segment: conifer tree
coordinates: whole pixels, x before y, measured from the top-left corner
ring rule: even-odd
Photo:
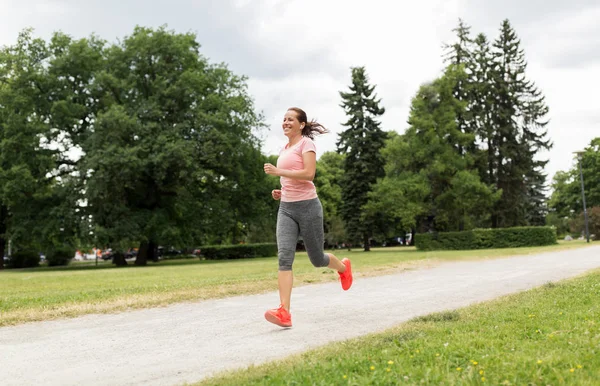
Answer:
[[[381,100],[376,97],[375,86],[370,84],[364,67],[354,67],[352,71],[352,82],[348,92],[340,92],[343,101],[341,105],[349,119],[343,125],[347,128],[340,135],[337,145],[338,152],[345,155],[344,166],[344,175],[342,181],[342,197],[341,214],[345,224],[346,231],[352,242],[363,241],[365,251],[369,250],[370,239],[373,220],[367,217],[363,208],[368,200],[368,194],[379,177],[384,177],[384,160],[380,151],[384,145],[386,134],[381,128],[378,118],[384,114],[385,110],[380,104]]]
[[[493,44],[493,64],[492,79],[494,99],[493,114],[494,137],[492,141],[494,145],[497,187],[503,191],[502,198],[497,204],[492,217],[492,227],[504,227],[539,223],[544,211],[543,204],[546,179],[543,169],[547,161],[535,159],[535,155],[541,150],[550,149],[552,145],[548,139],[546,126],[548,122],[545,118],[548,112],[544,97],[533,82],[527,80],[525,75],[526,67],[525,55],[518,38],[509,21],[505,20],[502,24],[500,35]]]

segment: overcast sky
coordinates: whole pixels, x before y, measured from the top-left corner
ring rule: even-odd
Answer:
[[[452,30],[460,17],[472,27],[473,35],[483,31],[491,41],[495,39],[502,20],[508,18],[521,39],[528,63],[528,76],[545,94],[550,110],[549,135],[555,147],[543,157],[550,159],[547,169],[550,179],[557,170],[568,170],[573,164],[572,152],[586,147],[592,138],[600,137],[600,113],[597,91],[600,87],[600,4],[597,0],[430,0],[409,1],[389,0],[350,1],[335,0],[101,0],[0,0],[0,45],[13,44],[22,28],[33,27],[37,36],[48,38],[53,31],[60,30],[75,37],[85,37],[93,33],[109,41],[128,35],[136,25],[155,27],[165,25],[178,32],[195,32],[202,47],[201,52],[213,62],[225,62],[235,73],[249,76],[249,89],[258,110],[264,114],[269,130],[263,133],[263,152],[274,155],[286,141],[279,125],[287,107],[298,106],[331,129],[332,133],[316,139],[319,153],[335,149],[335,142],[345,120],[339,95],[350,83],[350,67],[364,65],[386,111],[382,119],[383,130],[402,132],[406,129],[410,101],[420,85],[440,75],[443,65],[441,57],[443,43],[453,41]]]

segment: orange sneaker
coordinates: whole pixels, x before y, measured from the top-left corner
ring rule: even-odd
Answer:
[[[338,272],[343,290],[348,290],[351,286],[353,282],[353,277],[351,267],[351,263],[349,259],[345,258],[340,261],[346,266],[346,270],[342,273]]]
[[[281,304],[278,308],[269,310],[265,312],[265,316],[266,320],[281,327],[292,327],[291,315]]]

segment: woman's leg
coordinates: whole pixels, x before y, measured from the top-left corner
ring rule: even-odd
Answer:
[[[326,253],[329,255],[329,259],[330,261],[328,267],[337,271],[340,273],[342,273],[346,271],[346,267],[336,256],[331,253]]]
[[[280,298],[280,304],[289,312],[290,308],[291,298],[291,294],[293,286],[293,275],[292,271],[281,271],[281,269],[278,273],[278,286]]]
[[[293,274],[292,267],[295,255],[296,246],[299,234],[299,226],[286,209],[280,206],[277,222],[277,238],[279,265],[278,280],[278,285],[281,305],[289,312],[291,299],[291,294],[293,286]]]
[[[327,267],[335,270],[341,273],[346,270],[346,266],[334,255],[330,253],[324,253],[324,231],[322,206],[319,199],[315,199],[306,202],[306,206],[303,211],[299,214],[298,218],[300,227],[300,232],[303,238],[306,249],[312,264],[316,267]]]
[[[324,252],[324,236],[323,215],[322,206],[319,199],[315,199],[306,202],[306,206],[299,216],[297,217],[300,228],[300,232],[303,238],[306,249],[312,264],[316,267],[327,267],[336,270],[340,276],[341,285],[344,290],[348,290],[352,286],[353,278],[350,260],[346,258],[341,261],[333,254]]]

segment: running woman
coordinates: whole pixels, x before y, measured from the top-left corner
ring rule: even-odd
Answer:
[[[281,201],[278,212],[276,234],[279,260],[278,283],[280,304],[278,308],[266,311],[265,318],[270,322],[282,327],[291,327],[290,301],[293,284],[292,264],[294,260],[297,241],[299,236],[303,237],[305,247],[311,262],[315,267],[328,267],[338,272],[343,290],[349,290],[353,280],[350,260],[345,258],[340,261],[334,254],[324,252],[324,239],[323,210],[313,182],[316,170],[316,148],[313,141],[314,136],[329,132],[324,126],[314,120],[308,121],[306,113],[300,108],[292,107],[287,110],[282,125],[284,134],[289,140],[278,156],[277,167],[267,162],[264,166],[265,173],[280,177],[281,189],[272,190],[273,199]]]

